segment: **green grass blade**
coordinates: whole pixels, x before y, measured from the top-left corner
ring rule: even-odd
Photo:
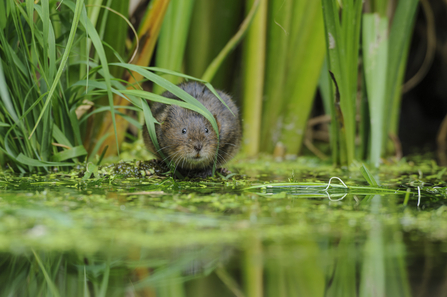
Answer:
[[[103,143],[109,136],[109,134],[107,133],[101,137],[97,142],[91,152],[88,159],[89,162],[92,162],[97,154]],[[97,165],[99,166],[99,162]],[[105,148],[103,151],[104,152]]]
[[[50,110],[48,110],[44,112],[44,118],[42,123],[43,123],[42,135],[40,139],[41,143],[41,148],[40,153],[42,160],[47,161],[49,160],[49,156],[51,151],[51,144],[52,134],[53,120],[51,116]]]
[[[57,72],[54,80],[51,86],[45,103],[32,131],[31,132],[29,138],[30,139],[37,127],[48,106],[51,101],[57,86],[67,62],[70,52],[76,33],[77,29],[81,16],[82,10],[84,6],[84,0],[78,0],[74,9],[74,15],[72,25],[66,47],[63,55]],[[65,3],[73,4],[66,1]]]
[[[86,270],[85,265],[82,267],[84,268],[83,271],[83,296],[86,297],[90,297],[89,289],[88,286]]]
[[[155,65],[159,67],[177,71],[181,70],[191,18],[195,0],[171,0],[164,19],[160,33],[158,42],[156,60]],[[167,76],[166,79],[176,84],[180,82],[178,76]],[[155,85],[153,91],[155,93],[162,93],[163,89],[157,85]]]
[[[405,67],[406,59],[410,43],[411,35],[416,13],[416,9],[419,2],[418,0],[408,0],[406,1],[399,1],[398,3],[389,35],[389,47],[388,51],[389,61],[387,73],[386,100],[387,104],[386,109],[384,139],[387,139],[389,133],[397,134],[397,126],[400,103],[400,97],[403,75],[398,74],[404,72],[403,67]],[[392,118],[394,122],[390,122]]]
[[[222,63],[225,59],[243,38],[251,24],[258,9],[261,0],[256,0],[253,4],[247,16],[244,20],[236,34],[232,37],[218,55],[213,60],[206,69],[201,79],[208,82],[211,82]]]
[[[246,106],[242,111],[242,117],[243,129],[245,134],[242,149],[248,156],[255,156],[259,151],[260,142],[261,120],[264,80],[265,62],[265,55],[267,12],[267,0],[260,0],[260,4],[246,37],[243,56],[243,60],[245,61],[243,79],[244,86],[243,97],[243,106]],[[255,0],[247,0],[247,6],[251,8]]]
[[[348,0],[343,2],[342,11],[342,16],[340,21],[338,9],[336,2],[331,0],[322,0],[326,37],[326,42],[328,49],[328,55],[329,69],[333,74],[338,84],[340,93],[339,112],[335,111],[331,116],[338,119],[339,133],[338,142],[334,144],[333,149],[336,149],[339,154],[336,159],[341,163],[351,164],[355,157],[356,119],[355,121],[357,91],[359,42],[360,38],[361,17],[363,1],[357,0]]]
[[[17,114],[8,91],[8,86],[6,83],[5,77],[4,75],[2,63],[0,61],[0,95],[7,111],[8,111],[9,116],[11,117],[14,122],[18,123],[19,121]]]
[[[115,133],[117,151],[119,154],[119,146],[117,134],[115,114],[112,91],[111,75],[109,69],[109,64],[106,57],[103,45],[98,33],[93,25],[87,16],[84,8],[81,12],[80,18],[79,20],[84,27],[87,33],[90,37],[92,42],[99,57],[101,63],[103,74],[104,79],[107,87],[107,95],[111,113],[112,118],[112,122]],[[75,8],[71,2],[63,2],[67,7],[76,12],[78,7],[79,1],[78,1]]]
[[[238,52],[230,53],[232,47],[229,40],[235,40],[235,35],[238,31],[245,15],[244,12],[245,1],[237,0],[214,1],[204,0],[195,0],[193,16],[191,23],[185,54],[184,68],[184,72],[196,77],[203,77],[207,69],[211,69],[218,59],[226,56],[213,77],[210,82],[222,89],[229,91],[236,92],[235,83],[238,79],[234,76],[239,73],[238,69],[233,65],[238,61]],[[229,49],[228,54],[224,53]],[[209,78],[209,74],[205,75]]]
[[[43,44],[42,48],[43,52],[43,55],[52,59],[53,59],[52,63],[56,62],[55,61],[55,48],[52,49],[52,56],[50,57],[49,53],[49,49],[51,49],[48,44],[50,32],[50,25],[49,4],[48,0],[41,0],[41,6],[35,5],[35,10],[38,11],[41,9],[42,31],[43,35],[42,37]],[[48,81],[49,84],[53,84],[52,83],[53,76],[50,75],[50,68],[47,62],[45,60],[43,63],[44,68],[44,72],[47,73]],[[53,31],[51,27],[51,34]],[[53,63],[51,66],[55,66]],[[55,70],[55,68],[52,69]]]
[[[261,130],[261,151],[272,153],[275,145],[279,140],[280,132],[280,117],[286,97],[284,93],[284,88],[286,77],[286,72],[289,62],[287,55],[288,44],[290,37],[290,28],[292,16],[292,12],[293,0],[274,0],[269,2],[269,10],[267,32],[266,59],[265,92],[265,101],[263,107]],[[296,18],[295,22],[300,22]]]
[[[357,297],[357,286],[355,281],[357,272],[357,261],[356,257],[353,257],[353,251],[357,251],[357,244],[352,236],[345,233],[337,243],[329,243],[330,247],[333,251],[332,252],[337,255],[333,261],[336,262],[332,265],[327,265],[329,271],[327,273],[332,280],[327,288],[325,296],[334,296]]]
[[[374,177],[373,176],[370,172],[363,163],[362,167],[360,167],[360,170],[363,176],[370,186],[378,186],[378,184]]]
[[[110,267],[109,261],[107,261],[105,271],[102,277],[103,277],[98,297],[106,297],[108,285],[109,281]]]
[[[381,18],[378,14],[365,14],[363,17],[363,50],[364,72],[366,84],[366,90],[368,95],[369,111],[369,115],[371,123],[370,155],[370,161],[375,167],[379,166],[383,145],[382,144],[385,118],[386,112],[385,108],[386,102],[386,92],[388,56],[388,36],[387,38],[388,20],[385,16]]]
[[[328,115],[335,115],[335,110],[333,102],[332,88],[328,66],[328,56],[326,53],[326,57],[323,63],[321,74],[319,82],[319,88],[323,101],[325,112]],[[331,116],[331,121],[329,129],[330,145],[331,148],[332,162],[337,165],[338,154],[339,156],[338,147],[338,136],[337,123],[335,117]]]
[[[100,107],[95,107],[95,109],[91,112],[84,116],[82,118],[79,122],[82,123],[86,121],[89,117],[95,114],[100,113],[106,111],[110,111],[110,106],[102,106]],[[114,106],[115,109],[124,109],[137,111],[141,111],[141,108],[139,108],[132,106]],[[128,116],[118,111],[116,111],[119,115],[123,116],[124,115],[127,119],[128,117]],[[123,97],[124,98],[125,98],[124,94]],[[131,121],[134,122],[135,120]]]
[[[77,146],[70,149],[65,150],[61,152],[54,154],[51,161],[58,162],[64,161],[68,159],[73,159],[78,157],[87,155],[87,152],[83,146]]]
[[[7,22],[7,4],[5,0],[0,6],[0,30],[4,30],[6,26]]]
[[[129,100],[136,107],[125,107],[128,109],[142,110],[141,101],[137,98],[144,98],[149,100],[166,104],[174,104],[184,108],[190,109],[204,115],[209,120],[215,118],[209,116],[209,111],[205,108],[194,98],[176,86],[168,82],[165,86],[175,89],[176,95],[186,101],[188,102],[168,98],[141,90],[129,89],[121,88],[121,90],[112,89],[113,93]],[[90,80],[89,85],[104,91],[106,90],[106,86],[104,83]],[[81,123],[89,116],[94,113],[110,109],[110,107],[101,107],[81,118]],[[86,85],[88,81],[79,81],[74,85],[79,86]],[[212,86],[208,84],[206,84],[216,96],[220,97]],[[150,73],[146,71],[141,73]],[[119,106],[115,106],[115,108],[119,108]]]
[[[337,79],[342,79],[343,72],[341,70],[341,65],[339,60],[341,47],[343,46],[340,35],[340,24],[338,18],[338,10],[333,1],[327,0],[322,0],[323,15],[325,27],[325,34],[327,54],[328,71],[332,72]],[[336,100],[334,97],[334,91],[333,84],[329,79],[329,73],[323,74],[321,75],[327,75],[329,82],[330,98],[331,124],[331,141],[333,160],[334,164],[341,164],[343,159],[346,159],[345,153],[340,150],[343,143],[343,138],[342,131],[339,130],[339,126],[336,109]]]
[[[105,82],[107,86],[107,95],[110,107],[111,107],[111,112],[113,127],[115,132],[116,146],[119,155],[119,146],[117,132],[116,124],[115,111],[113,107],[114,103],[113,102],[113,97],[111,89],[111,75],[109,69],[107,58],[100,38],[95,28],[87,16],[85,10],[83,10],[81,21],[86,29],[87,33],[90,37],[93,44],[98,55],[104,72],[104,76]]]
[[[210,91],[223,103],[225,107],[229,109],[230,112],[234,115],[233,111],[229,108],[225,102],[220,96],[214,87],[208,82],[202,79],[200,79],[187,75],[177,72],[165,69],[163,69],[156,67],[147,67],[148,70],[164,73],[173,75],[185,78],[186,79],[197,81],[202,83],[206,86],[207,86]]]
[[[372,1],[371,2],[371,7],[372,5],[371,11],[378,13],[380,16],[381,17],[386,17],[387,11],[389,4],[391,1],[385,0],[374,0]]]
[[[167,159],[166,158],[160,148],[156,134],[155,125],[155,124],[159,124],[153,116],[147,102],[142,99],[141,100],[141,105],[143,109],[143,113],[147,130],[148,130],[149,135],[156,149],[156,150],[160,155],[162,159],[163,160]],[[183,178],[181,174],[177,171],[174,172],[179,178]],[[169,167],[171,165],[167,163],[166,163]],[[175,170],[172,167],[171,170]],[[213,176],[214,174],[214,168],[213,170]]]
[[[208,109],[207,109],[197,100],[174,84],[163,78],[147,70],[142,67],[130,64],[120,63],[111,63],[111,65],[117,65],[140,74],[144,77],[152,81],[173,94],[191,105],[187,108],[191,109],[193,105],[197,108],[196,111],[203,115],[211,124],[217,136],[219,135],[218,130],[217,124],[213,116]]]
[[[127,32],[130,26],[131,26],[125,18],[128,17],[129,0],[123,0],[117,1],[107,0],[107,6],[101,6],[102,10],[101,15],[102,18],[99,33],[100,38],[106,46],[105,51],[106,57],[108,62],[117,62],[122,60],[122,57],[126,57],[126,44]],[[123,69],[119,67],[110,67],[110,72],[113,77],[122,77]],[[96,51],[94,60],[98,61],[98,53]],[[100,103],[106,105],[107,99]],[[99,28],[97,24],[95,28]],[[108,6],[111,10],[109,12]]]
[[[7,44],[6,47],[8,47],[8,51],[10,55],[11,55],[15,65],[17,66],[17,68],[21,71],[23,75],[27,75],[28,73],[28,71],[26,67],[21,60],[17,55],[17,53],[13,50],[9,44]]]
[[[79,122],[77,118],[75,107],[70,110],[69,116],[68,114],[70,124],[73,129],[74,136],[75,142],[74,140],[74,145],[78,145],[82,144],[81,131],[80,132]]]
[[[305,13],[300,21],[307,25],[301,26],[296,38],[295,43],[290,45],[289,54],[293,53],[293,58],[289,56],[287,62],[288,70],[287,79],[284,92],[287,99],[284,112],[283,128],[281,134],[281,141],[287,148],[288,154],[297,155],[300,151],[303,142],[308,118],[312,107],[325,54],[324,25],[320,1],[312,1],[307,3]]]
[[[60,295],[53,281],[47,271],[45,267],[40,258],[34,250],[33,249],[33,253],[40,268],[45,278],[46,283],[49,288],[50,293],[51,291],[52,296],[58,297]]]
[[[67,139],[64,133],[60,130],[58,126],[54,125],[53,126],[53,138],[60,144],[70,147],[70,148],[73,147],[72,143]]]
[[[103,150],[100,156],[96,165],[96,166],[100,166],[101,163],[107,151],[108,147],[108,144]]]
[[[55,166],[53,167],[60,166],[70,166],[70,167],[74,165],[73,163],[57,162],[47,162],[41,161],[27,157],[21,153],[17,156],[16,161],[21,163],[25,165],[36,167],[48,167]]]
[[[382,223],[373,217],[379,214],[381,203],[381,199],[380,195],[376,195],[371,201],[371,212],[373,220],[371,228],[367,235],[367,239],[364,246],[363,265],[361,272],[362,277],[361,278],[359,292],[359,296],[362,297],[387,296],[385,293],[386,271],[385,270],[385,248]]]

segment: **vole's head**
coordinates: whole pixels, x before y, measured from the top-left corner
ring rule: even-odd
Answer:
[[[210,122],[203,116],[193,111],[176,106],[172,106],[165,121],[161,126],[164,142],[161,146],[166,158],[172,162],[176,166],[187,169],[197,169],[212,166],[214,159],[218,143],[217,136]]]

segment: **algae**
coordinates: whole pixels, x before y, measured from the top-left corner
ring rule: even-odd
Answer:
[[[353,232],[352,228],[343,228],[349,223],[359,235],[369,229],[371,216],[370,205],[371,195],[380,195],[392,208],[387,206],[382,209],[384,224],[396,226],[406,232],[412,232],[438,240],[447,240],[446,208],[447,186],[442,177],[446,170],[429,161],[418,166],[403,163],[373,173],[381,183],[381,188],[369,188],[360,171],[337,169],[328,164],[320,167],[311,159],[300,159],[294,162],[275,163],[267,158],[256,161],[235,161],[232,169],[240,173],[227,179],[220,177],[201,179],[176,180],[169,176],[157,175],[155,171],[147,175],[140,172],[153,170],[144,162],[131,162],[108,165],[96,168],[89,178],[85,179],[85,168],[80,167],[71,172],[46,175],[15,176],[5,172],[0,175],[0,251],[36,249],[50,251],[76,250],[92,253],[106,249],[117,250],[133,247],[158,248],[196,244],[233,244],[242,240],[254,232],[261,232],[261,240],[316,234],[336,236]],[[258,173],[259,179],[247,176],[243,168],[250,171],[265,167],[271,161],[279,171],[269,177]],[[332,185],[330,191],[322,191],[331,176],[339,176],[351,189],[346,191],[341,186]],[[271,181],[284,182],[273,188]],[[408,200],[405,206],[406,189],[410,189]],[[320,188],[308,188],[309,184],[320,185]],[[418,186],[421,193],[418,197]]]

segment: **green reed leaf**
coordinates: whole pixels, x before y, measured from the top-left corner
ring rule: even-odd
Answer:
[[[360,170],[363,176],[370,186],[377,186],[379,185],[373,176],[364,164],[363,163],[361,168],[360,166]]]

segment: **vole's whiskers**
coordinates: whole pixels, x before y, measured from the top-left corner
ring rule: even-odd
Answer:
[[[183,158],[181,154],[179,153],[177,153],[174,158],[177,160],[181,160]]]
[[[222,150],[218,152],[220,153],[224,153],[231,157],[231,154]]]
[[[174,173],[176,171],[178,166],[180,162],[181,156],[179,156],[177,160],[179,160],[178,164],[177,161],[175,166]]]
[[[220,154],[218,154],[218,158],[219,157],[225,162],[223,163],[227,163],[227,160]]]
[[[171,154],[170,155],[163,160],[163,161],[167,159],[168,157],[173,157],[171,158],[170,158],[169,165],[170,166],[174,160],[180,152],[176,152]]]
[[[170,146],[165,146],[156,151],[157,153],[162,150],[169,147],[174,146],[172,145],[168,145]]]
[[[234,146],[237,146],[235,144],[231,143],[219,143],[222,144],[226,144]]]
[[[170,157],[178,154],[181,152],[174,152],[170,154],[161,161],[163,162],[167,159],[169,159],[167,158],[173,159]]]

